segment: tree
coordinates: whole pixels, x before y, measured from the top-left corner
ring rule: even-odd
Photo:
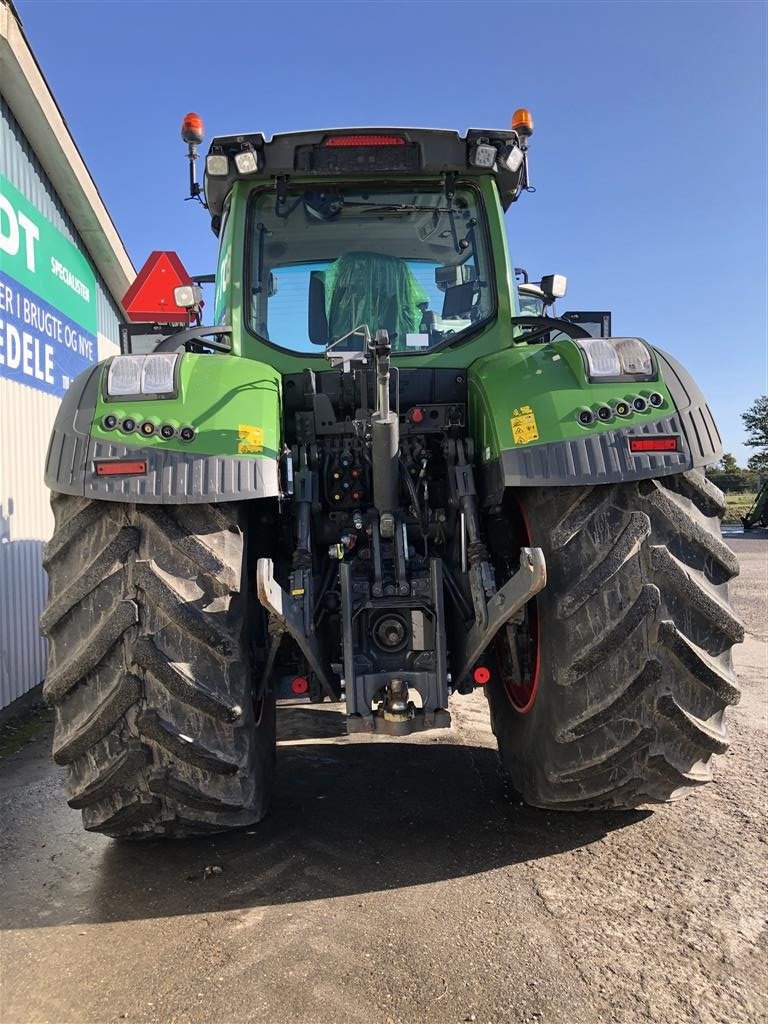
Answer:
[[[754,454],[747,460],[747,469],[762,476],[768,476],[768,451]]]
[[[706,475],[718,487],[726,493],[740,492],[750,490],[755,486],[756,478],[751,466],[747,469],[740,468],[736,459],[731,453],[724,453],[719,461],[707,468]],[[768,452],[764,457],[768,460]]]
[[[746,445],[752,447],[765,449],[768,454],[768,395],[763,395],[755,400],[746,412],[742,413],[741,417],[748,435]]]

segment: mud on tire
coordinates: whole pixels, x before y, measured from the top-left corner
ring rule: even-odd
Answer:
[[[538,690],[531,710],[523,715],[514,709],[498,671],[487,688],[493,726],[503,763],[521,796],[531,805],[569,810],[623,808],[671,800],[712,778],[712,758],[729,747],[723,710],[740,698],[731,658],[731,646],[743,639],[743,628],[728,604],[728,581],[739,572],[736,558],[720,538],[719,519],[724,510],[722,494],[700,473],[690,473],[631,484],[522,490],[518,497],[532,544],[545,549],[549,583],[536,600],[540,641]]]
[[[54,495],[55,532],[43,554],[49,578],[49,599],[40,623],[51,644],[44,695],[55,711],[54,761],[67,767],[68,804],[82,810],[85,828],[112,836],[155,834],[183,836],[219,831],[256,822],[266,813],[274,773],[275,733],[274,700],[267,698],[255,707],[252,697],[252,661],[248,626],[256,612],[247,593],[242,509],[236,505],[141,506]]]

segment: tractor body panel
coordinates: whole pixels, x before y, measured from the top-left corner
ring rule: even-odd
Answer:
[[[280,414],[280,377],[270,365],[226,355],[186,353],[178,357],[174,393],[167,396],[109,397],[106,386],[110,359],[81,375],[71,386],[58,412],[46,462],[46,483],[55,491],[111,500],[165,504],[239,500],[244,498],[275,497],[278,493],[278,456],[281,439]],[[103,470],[105,462],[131,460],[143,463],[143,471],[115,475]],[[185,427],[192,435],[186,440]]]

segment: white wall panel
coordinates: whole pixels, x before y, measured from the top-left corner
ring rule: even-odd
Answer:
[[[49,493],[43,482],[44,463],[49,437],[59,404],[56,397],[0,377],[0,584],[0,709],[39,683],[44,677],[47,645],[39,635],[37,622],[45,600],[47,585],[41,562],[43,546],[54,528],[49,503]]]

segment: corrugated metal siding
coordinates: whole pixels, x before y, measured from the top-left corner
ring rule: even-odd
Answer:
[[[53,425],[60,401],[57,397],[0,377],[0,500],[7,515],[7,498],[13,497],[15,510],[10,523],[11,540],[31,539],[48,540],[53,527],[49,492],[43,481],[45,458]]]
[[[47,584],[41,565],[43,541],[23,540],[9,543],[0,543],[0,600],[3,610],[0,616],[0,708],[4,708],[41,682],[44,678],[47,655],[47,644],[39,634],[38,619],[46,598]]]
[[[119,340],[118,325],[120,313],[101,277],[93,265],[85,246],[24,134],[4,100],[0,99],[0,171],[65,237],[82,251],[93,267],[96,278],[97,323],[99,332],[107,338]]]
[[[46,597],[47,584],[41,561],[43,544],[51,534],[53,523],[49,502],[49,493],[43,482],[44,461],[50,434],[59,404],[56,397],[0,377],[0,502],[3,519],[0,546],[0,708],[4,707],[39,683],[45,674],[46,646],[38,631],[38,619]],[[14,510],[9,514],[10,501]]]
[[[6,706],[43,680],[48,649],[39,634],[38,619],[46,598],[47,582],[41,563],[43,547],[53,528],[48,489],[43,484],[44,459],[60,399],[0,377],[0,504],[2,508],[0,526],[0,709]],[[88,257],[87,250],[6,103],[0,101],[0,172],[34,204],[53,225]],[[101,359],[117,350],[119,312],[100,275],[96,272],[98,320],[98,355]],[[8,515],[8,499],[13,499],[13,515]]]

